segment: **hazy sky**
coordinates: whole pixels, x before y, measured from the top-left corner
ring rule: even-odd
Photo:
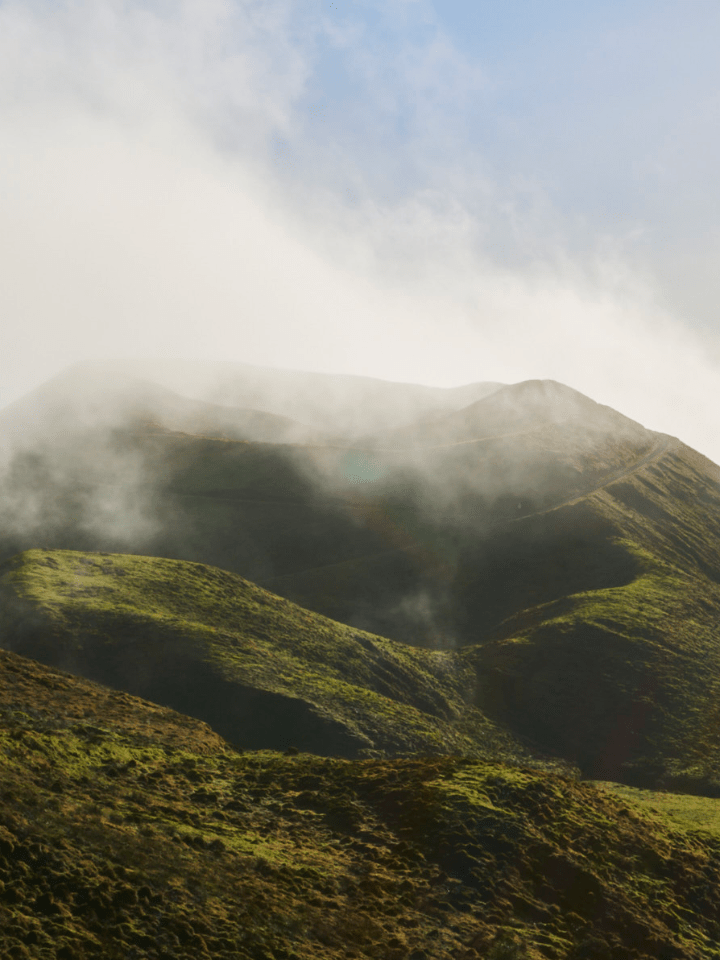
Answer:
[[[222,359],[449,385],[481,380],[558,379],[656,429],[672,432],[720,462],[718,303],[720,299],[720,7],[715,0],[473,0],[336,0],[167,0],[0,0],[0,405],[9,402],[77,359],[115,357],[170,357]]]

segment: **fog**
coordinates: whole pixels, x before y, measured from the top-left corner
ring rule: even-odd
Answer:
[[[539,46],[521,69],[520,49],[502,40],[506,63],[461,40],[461,32],[430,3],[340,4],[277,2],[46,2],[5,0],[0,6],[0,259],[3,281],[0,287],[0,406],[8,404],[77,360],[115,358],[235,361],[283,368],[355,374],[435,386],[551,378],[567,384],[649,426],[678,436],[718,462],[720,454],[714,399],[720,387],[719,353],[708,322],[714,317],[713,240],[700,196],[715,197],[714,168],[699,163],[716,149],[703,123],[711,105],[690,65],[708,62],[703,38],[716,17],[704,3],[673,51],[675,65],[688,65],[688,79],[668,93],[665,119],[658,92],[646,145],[629,135],[622,152],[610,135],[605,156],[595,128],[610,134],[629,128],[653,89],[647,71],[672,41],[673,15],[665,11],[637,49],[637,87],[608,87],[616,61],[578,74],[578,54],[556,49],[537,23]],[[642,28],[641,20],[596,23],[571,25],[609,50],[629,69],[628,43]],[[552,152],[547,135],[507,105],[510,88],[527,92],[536,85],[546,99],[533,105],[554,131],[566,106],[563,151]],[[696,112],[682,127],[684,167],[669,148],[657,154],[665,173],[633,203],[633,184],[650,182],[649,147],[674,129],[691,99]],[[696,200],[675,188],[679,171],[693,175]],[[545,56],[558,62],[555,93],[546,85]],[[503,150],[526,134],[528,143],[505,164]],[[662,223],[675,232],[672,245],[659,240]],[[567,93],[574,85],[586,99],[573,106]],[[608,177],[617,161],[628,176]],[[585,158],[596,173],[579,176]]]
[[[512,522],[569,501],[650,453],[656,438],[637,424],[553,381],[532,381],[521,385],[477,384],[470,388],[428,388],[350,376],[294,373],[230,363],[104,363],[76,365],[0,412],[0,563],[27,547],[134,553],[200,562],[238,573],[272,591],[340,621],[409,642],[447,648],[463,641],[486,614],[482,612],[466,622],[464,610],[478,591],[469,576],[478,567],[490,578],[490,556],[497,549],[509,564],[518,553],[527,565],[528,544],[512,536]],[[540,523],[530,537],[536,554],[564,534]],[[187,382],[202,399],[190,400],[166,386]],[[499,585],[488,615],[505,610]],[[165,386],[144,378],[157,369]]]

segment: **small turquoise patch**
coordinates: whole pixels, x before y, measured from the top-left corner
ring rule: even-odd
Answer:
[[[382,467],[379,461],[367,453],[359,451],[349,451],[343,458],[341,462],[341,468],[344,478],[352,483],[373,483],[380,479],[383,473]]]

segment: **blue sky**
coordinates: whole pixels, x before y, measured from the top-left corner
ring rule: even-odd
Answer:
[[[716,53],[720,10],[715,0],[596,2],[509,0],[469,3],[420,0],[152,0],[0,0],[0,404],[7,403],[75,360],[94,357],[195,357],[354,373],[447,385],[479,380],[559,379],[655,428],[672,432],[720,461],[720,434],[714,408],[720,387],[719,282],[720,70]]]
[[[702,279],[713,286],[711,297],[697,290],[700,275],[676,276],[671,265],[691,247],[717,243],[718,195],[714,172],[720,159],[717,39],[720,34],[720,8],[713,2],[584,3],[496,0],[483,3],[405,3],[394,16],[380,17],[375,4],[334,3],[328,6],[341,25],[355,24],[360,42],[342,48],[325,35],[307,92],[324,101],[325,135],[365,155],[366,170],[377,178],[378,189],[412,191],[438,182],[461,155],[468,195],[473,175],[492,181],[496,203],[524,208],[537,245],[556,234],[575,251],[587,254],[602,240],[620,245],[639,270],[649,270],[667,303],[697,325],[711,325],[717,320],[714,269]],[[522,249],[507,252],[522,259]],[[491,215],[475,207],[478,217]],[[503,249],[513,245],[503,237]]]

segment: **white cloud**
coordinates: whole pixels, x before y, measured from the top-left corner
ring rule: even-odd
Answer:
[[[329,24],[319,5],[274,2],[76,3],[0,3],[0,237],[2,344],[1,402],[7,402],[77,358],[173,356],[223,359],[359,373],[440,384],[553,376],[655,428],[674,432],[720,461],[712,401],[720,388],[717,366],[688,331],[661,308],[652,284],[627,266],[622,239],[608,238],[590,254],[571,255],[548,197],[532,179],[499,187],[463,140],[461,119],[469,101],[481,94],[488,79],[439,34],[418,4],[416,14],[428,33],[402,45],[395,63],[381,66],[378,53],[353,50],[366,29],[356,21]],[[394,159],[398,162],[421,148],[424,173],[379,194],[367,159],[325,109],[322,136],[298,106],[313,96],[317,48],[332,26],[330,41],[353,57],[370,108],[357,112],[370,125],[373,109],[400,112],[415,93],[420,106]],[[410,17],[412,4],[396,4],[396,15]],[[449,104],[464,96],[455,119]]]

